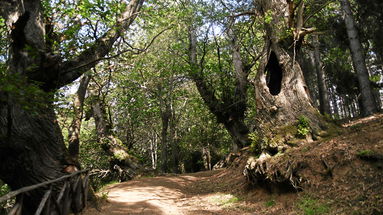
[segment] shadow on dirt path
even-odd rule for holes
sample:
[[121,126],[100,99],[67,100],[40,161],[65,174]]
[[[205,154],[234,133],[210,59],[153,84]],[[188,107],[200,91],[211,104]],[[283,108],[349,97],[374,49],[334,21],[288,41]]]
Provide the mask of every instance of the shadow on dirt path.
[[[213,182],[209,184],[210,180],[218,176],[222,171],[219,170],[178,176],[165,176],[150,178],[142,178],[118,184],[108,186],[103,192],[108,194],[108,203],[104,205],[101,212],[91,209],[83,213],[87,215],[94,214],[104,215],[105,214],[111,215],[124,214],[134,215],[135,214],[166,215],[171,214],[177,215],[186,214],[238,214],[238,209],[230,207],[237,201],[236,197],[229,194],[220,193],[219,190],[214,190],[214,188],[220,188],[219,184]],[[242,211],[240,214],[253,214]],[[201,187],[202,180],[204,182]]]

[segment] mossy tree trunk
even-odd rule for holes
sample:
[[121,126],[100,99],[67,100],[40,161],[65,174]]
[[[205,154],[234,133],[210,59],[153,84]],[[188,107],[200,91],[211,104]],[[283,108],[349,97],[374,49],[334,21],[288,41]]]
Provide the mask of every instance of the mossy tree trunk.
[[[0,96],[0,179],[6,183],[14,190],[26,186],[43,182],[67,174],[63,171],[67,165],[72,164],[68,160],[68,153],[63,141],[62,134],[53,108],[53,94],[60,88],[74,81],[91,68],[109,52],[115,42],[131,25],[143,3],[143,0],[131,0],[127,6],[126,10],[118,20],[118,27],[109,30],[100,38],[90,45],[89,49],[79,51],[77,56],[64,60],[59,56],[51,53],[47,41],[53,38],[48,38],[45,29],[45,19],[41,0],[25,0],[23,1],[0,1],[0,16],[5,19],[8,28],[11,32],[11,38],[8,65],[1,83]],[[36,209],[44,193],[44,187],[33,191],[24,196],[23,214],[32,214]],[[52,196],[57,197],[61,184],[54,184]],[[55,207],[52,201],[50,206]],[[2,86],[10,86],[6,88]]]
[[92,111],[92,115],[95,121],[97,137],[99,143],[105,151],[110,157],[110,171],[117,173],[117,179],[121,181],[125,181],[131,179],[135,174],[134,170],[138,169],[138,164],[134,156],[130,155],[126,146],[124,146],[122,142],[114,133],[112,129],[113,127],[107,113],[107,107],[99,92],[101,91],[91,90],[91,96],[90,100]]
[[[300,5],[295,6],[293,1],[260,0],[255,2],[258,6],[256,12],[264,17],[265,22],[266,42],[266,48],[264,53],[254,82],[256,94],[256,102],[258,131],[263,134],[275,132],[282,127],[296,122],[300,116],[304,116],[310,120],[310,126],[314,129],[320,129],[323,121],[318,112],[313,106],[311,102],[310,97],[301,68],[297,60],[297,55],[300,54],[299,49],[306,34],[310,33],[314,30],[310,28],[304,28],[303,23],[303,14],[304,4],[302,0]],[[292,33],[288,30],[292,28],[296,29]]]

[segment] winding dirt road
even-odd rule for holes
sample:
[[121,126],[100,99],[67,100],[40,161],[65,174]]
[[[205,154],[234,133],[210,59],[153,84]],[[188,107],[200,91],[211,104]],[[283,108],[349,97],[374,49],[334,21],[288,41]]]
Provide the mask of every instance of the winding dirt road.
[[223,172],[221,171],[211,171],[192,174],[175,176],[164,176],[152,178],[143,178],[109,186],[102,192],[108,192],[108,202],[103,206],[101,212],[91,208],[84,213],[87,215],[93,214],[98,215],[122,215],[144,214],[157,215],[184,215],[226,214],[255,214],[253,213],[244,211],[239,209],[238,204],[244,204],[239,202],[238,198],[230,194],[219,192],[224,185],[219,184],[218,179]]

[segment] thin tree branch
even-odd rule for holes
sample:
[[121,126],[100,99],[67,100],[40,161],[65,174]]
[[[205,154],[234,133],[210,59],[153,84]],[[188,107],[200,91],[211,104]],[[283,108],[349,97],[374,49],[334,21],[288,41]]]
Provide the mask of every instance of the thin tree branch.
[[252,16],[257,14],[253,11],[245,11],[243,12],[229,16],[232,18],[236,18],[242,16]]
[[307,22],[310,18],[318,13],[330,4],[332,1],[328,1],[323,5],[321,5],[323,6],[319,8],[315,11],[309,15],[305,18],[303,24],[306,24]]
[[172,28],[168,28],[163,30],[162,31],[152,38],[148,45],[147,45],[143,48],[136,48],[126,42],[123,43],[127,44],[130,48],[131,49],[126,49],[121,51],[114,55],[100,58],[94,60],[83,65],[78,65],[80,66],[70,69],[72,70],[67,70],[68,72],[72,71],[79,70],[83,69],[85,67],[89,67],[89,65],[95,64],[99,62],[99,61],[108,60],[118,57],[123,54],[128,53],[126,52],[131,52],[136,55],[140,54],[147,51],[157,38],[163,33]]

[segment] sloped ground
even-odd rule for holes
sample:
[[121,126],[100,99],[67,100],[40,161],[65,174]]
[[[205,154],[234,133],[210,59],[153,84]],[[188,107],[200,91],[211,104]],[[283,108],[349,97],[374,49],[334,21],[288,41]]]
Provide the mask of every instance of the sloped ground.
[[[267,158],[261,163],[262,170],[253,171],[269,190],[279,194],[275,199],[275,205],[280,207],[261,208],[262,214],[281,214],[286,209],[282,204],[294,205],[289,212],[293,214],[301,213],[308,214],[383,214],[383,114],[354,121],[343,126],[339,136],[330,139],[318,141],[292,149],[283,155]],[[293,202],[289,202],[283,198],[286,194],[280,194],[288,188],[290,184],[295,184],[301,191],[292,196]],[[261,185],[256,183],[255,188]],[[257,171],[263,173],[258,175]],[[283,178],[286,179],[283,184]]]
[[259,184],[249,185],[242,173],[250,156],[248,152],[243,152],[232,164],[229,169],[174,176],[166,176],[151,178],[143,178],[107,187],[103,192],[108,192],[108,203],[104,204],[101,213],[91,208],[84,214],[229,214],[345,214],[349,215],[366,214],[383,214],[383,115],[378,115],[362,119],[346,124],[339,136],[307,144],[291,150],[283,155],[271,157],[267,161],[271,173],[289,171],[288,167],[293,167],[294,177],[299,178],[300,191],[289,189],[288,184]]
[[306,169],[304,174],[306,174],[308,179],[307,188],[314,195],[326,202],[331,206],[332,210],[330,214],[383,214],[383,116],[382,114],[355,121],[345,125],[346,127],[344,133],[340,136],[330,140],[313,144],[303,156],[309,160],[310,166],[313,170]]

